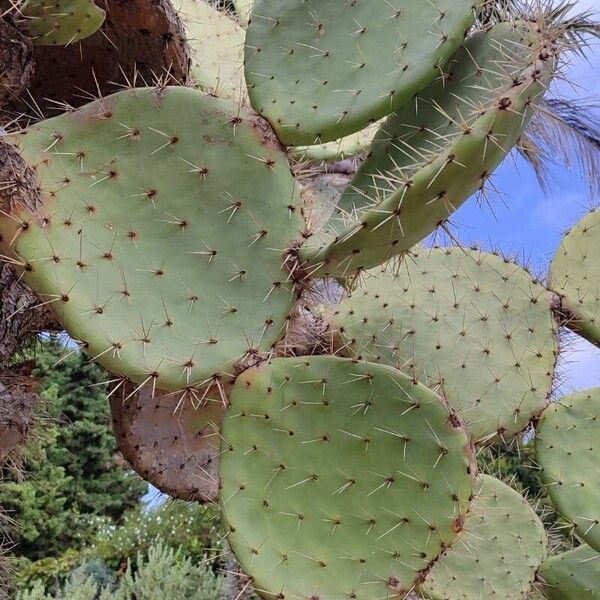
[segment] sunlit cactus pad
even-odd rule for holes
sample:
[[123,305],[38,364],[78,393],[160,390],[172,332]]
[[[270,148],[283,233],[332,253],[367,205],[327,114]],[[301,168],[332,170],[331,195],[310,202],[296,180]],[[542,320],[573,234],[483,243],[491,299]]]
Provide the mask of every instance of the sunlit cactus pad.
[[565,237],[552,262],[549,277],[549,286],[563,296],[562,303],[569,319],[567,324],[596,345],[600,344],[600,209],[596,209],[574,226]]
[[192,74],[196,84],[200,87],[220,97],[226,98],[241,104],[247,100],[247,94],[243,66],[243,58],[245,33],[241,26],[226,14],[209,5],[205,0],[173,0],[184,23],[188,40],[193,52]]
[[465,430],[434,393],[389,367],[333,357],[281,358],[244,372],[236,381],[223,423],[223,441],[220,472],[222,482],[221,503],[232,548],[259,593],[270,599],[320,598],[324,600],[371,600],[401,595],[424,577],[432,563],[461,529],[472,490],[472,457]]
[[547,542],[543,524],[533,509],[521,495],[499,480],[483,474],[477,482],[473,501],[463,529],[452,546],[433,568],[420,590],[420,596],[432,600],[479,600],[490,598],[506,600],[524,600],[529,597],[539,568],[547,553]]
[[473,0],[354,0],[342,3],[338,0],[259,0],[254,4],[247,33],[245,54],[246,74],[251,101],[256,110],[270,121],[283,143],[291,145],[307,145],[334,140],[357,131],[401,106],[439,74],[439,70],[458,48],[474,18]]
[[336,211],[322,230],[317,232],[302,251],[303,258],[323,272],[335,275],[350,273],[360,268],[371,268],[419,243],[480,188],[514,145],[527,125],[536,102],[543,93],[552,68],[553,56],[544,38],[535,35],[528,25],[504,23],[486,32],[475,34],[454,56],[443,74],[413,100],[386,120],[375,137],[369,154],[340,200]]
[[596,550],[600,550],[600,387],[592,390],[577,393],[549,406],[544,412],[536,429],[536,437],[535,446],[542,477],[548,488],[548,493],[553,504],[563,517],[574,524],[578,535]]
[[95,4],[94,0],[30,0],[24,5],[23,14],[28,20],[29,27],[33,35],[34,44],[43,45],[66,45],[74,43],[95,33],[102,25],[105,19],[105,12]]
[[169,392],[192,387],[225,374],[233,374],[237,360],[254,360],[257,352],[269,350],[283,335],[287,316],[295,301],[282,253],[302,228],[297,191],[287,161],[265,122],[229,103],[186,88],[125,91],[40,124],[7,139],[18,146],[40,182],[42,204],[32,209],[16,204],[0,221],[4,250],[25,265],[25,280],[41,296],[73,337],[83,342],[91,355],[112,372]]
[[247,24],[252,8],[254,4],[254,0],[233,0],[233,5],[235,9],[237,17],[242,24]]
[[547,405],[552,386],[557,350],[557,329],[550,308],[550,294],[517,264],[493,254],[456,247],[428,249],[415,249],[397,269],[390,265],[382,272],[375,270],[365,276],[364,285],[355,290],[338,308],[332,323],[341,335],[341,345],[364,359],[395,366],[440,392],[462,416],[475,442],[482,443],[502,437],[507,439],[519,432]]
[[539,576],[545,583],[543,589],[545,597],[549,600],[597,600],[600,596],[600,554],[593,550],[588,546],[584,545],[575,549],[553,557],[547,560],[543,565]]

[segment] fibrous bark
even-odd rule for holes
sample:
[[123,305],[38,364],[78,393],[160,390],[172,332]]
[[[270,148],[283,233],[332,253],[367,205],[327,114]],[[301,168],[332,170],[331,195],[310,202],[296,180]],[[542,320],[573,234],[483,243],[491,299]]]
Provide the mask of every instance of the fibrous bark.
[[93,35],[77,43],[64,47],[40,46],[35,48],[36,74],[32,81],[26,101],[14,106],[15,112],[41,113],[45,116],[52,116],[64,111],[64,103],[74,107],[81,106],[94,98],[115,92],[123,87],[152,85],[158,81],[166,85],[182,85],[187,83],[190,65],[190,53],[183,24],[170,0],[98,0],[98,5],[106,11],[107,17],[103,27]]
[[[18,467],[21,453],[34,427],[40,400],[28,370],[13,365],[8,371],[8,363],[27,342],[41,331],[56,329],[56,324],[48,308],[23,282],[13,265],[0,262],[0,366],[3,370],[0,374],[0,478],[4,469]],[[0,210],[5,211],[16,202],[34,206],[39,201],[35,176],[12,146],[0,141]],[[2,550],[9,546],[2,522],[4,516],[0,506],[0,600],[8,597],[6,586],[10,571]]]
[[18,466],[20,454],[32,432],[35,422],[35,414],[40,401],[35,389],[35,383],[31,378],[17,376],[13,373],[2,373],[0,377],[0,473],[4,464],[9,467]]
[[14,100],[27,88],[34,73],[33,44],[29,38],[21,33],[6,19],[0,18],[0,108]]

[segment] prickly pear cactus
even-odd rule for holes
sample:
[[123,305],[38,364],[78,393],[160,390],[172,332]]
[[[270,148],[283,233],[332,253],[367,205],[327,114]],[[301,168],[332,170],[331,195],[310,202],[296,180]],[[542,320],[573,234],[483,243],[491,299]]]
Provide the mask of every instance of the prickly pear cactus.
[[[3,208],[9,215],[0,225],[3,247],[23,271],[25,280],[37,291],[67,329],[106,369],[137,382],[167,391],[194,388],[236,375],[236,364],[254,360],[284,336],[284,327],[295,299],[284,258],[285,245],[300,235],[301,226],[297,192],[285,155],[260,118],[240,111],[236,106],[185,88],[125,91],[7,138],[23,155],[28,175],[40,183],[33,204],[13,203]],[[237,165],[235,176],[229,166],[233,162]]]
[[255,588],[268,597],[314,597],[340,600],[350,595],[358,599],[404,595],[427,574],[439,554],[461,531],[472,490],[472,453],[460,422],[434,393],[392,368],[333,357],[282,358],[246,371],[236,380],[223,426],[223,453],[221,459],[221,503],[232,546],[243,567],[252,575]]
[[299,146],[293,149],[293,156],[300,161],[334,162],[339,161],[367,152],[380,125],[377,122],[356,133],[346,137],[324,144],[309,146]]
[[106,16],[104,11],[97,6],[93,0],[29,0],[22,9],[24,16],[28,21],[34,43],[41,45],[69,45],[79,41],[95,33],[101,26]]
[[342,11],[338,0],[259,0],[253,7],[246,37],[245,68],[251,103],[257,112],[268,119],[282,142],[289,145],[308,145],[328,142],[360,130],[401,106],[436,77],[440,69],[458,48],[474,19],[473,0],[433,0],[425,3],[396,0],[381,1],[355,0],[344,4]]
[[243,24],[247,24],[252,8],[254,4],[254,0],[234,0],[233,4],[235,8],[236,14],[239,20]]
[[551,73],[554,55],[551,40],[535,34],[528,24],[505,23],[471,37],[451,61],[442,75],[412,101],[390,116],[381,127],[373,142],[371,152],[342,196],[332,217],[302,249],[302,256],[316,271],[335,276],[346,275],[360,268],[372,268],[406,251],[433,231],[482,186],[518,140],[533,112],[533,108],[544,92]]
[[247,95],[243,67],[244,29],[231,18],[209,5],[203,0],[176,0],[179,13],[184,22],[188,39],[193,51],[192,77],[200,88],[216,95],[242,104],[246,102]]
[[423,598],[431,600],[479,600],[483,598],[500,598],[508,600],[526,599],[534,586],[538,568],[547,555],[547,541],[543,524],[533,509],[521,495],[499,480],[482,474],[477,482],[471,507],[457,540],[435,565],[419,591]]
[[583,545],[575,549],[552,557],[543,564],[540,574],[540,578],[543,583],[544,594],[548,600],[596,600],[600,595],[600,554],[593,550],[589,546]]
[[172,394],[167,394],[145,389],[136,394],[131,384],[122,386],[111,395],[111,411],[114,431],[119,450],[127,462],[150,483],[165,494],[187,501],[214,502],[218,499],[218,457],[220,453],[219,428],[225,408],[216,388],[203,398],[191,396],[180,398]]
[[[245,571],[237,599],[254,589],[267,600],[413,600],[416,594],[431,600],[578,600],[599,597],[600,505],[598,389],[553,402],[559,327],[566,326],[598,343],[597,209],[570,231],[556,256],[547,283],[501,255],[462,247],[430,248],[424,239],[480,188],[516,144],[526,157],[539,164],[529,123],[553,78],[596,24],[571,16],[572,6],[463,0],[241,0],[205,3],[201,0],[103,0],[33,1],[10,5],[0,0],[0,56],[17,56],[3,64],[2,124],[12,129],[0,139],[0,247],[10,276],[27,298],[19,302],[7,285],[0,296],[0,332],[20,329],[13,315],[29,309],[44,313],[46,327],[61,326],[111,372],[111,405],[115,434],[124,460],[155,486],[179,499],[220,503],[229,543]],[[522,446],[517,436],[534,439],[542,478],[559,516],[476,468],[474,444],[500,446],[479,450],[500,455],[507,441]],[[4,438],[13,444],[19,401],[10,392],[3,405]],[[537,514],[574,525],[571,538],[547,535]],[[20,66],[18,44],[35,59]],[[590,544],[559,555],[569,541]],[[17,117],[31,100],[37,114]]]
[[536,452],[540,467],[542,477],[548,488],[548,493],[554,505],[564,518],[575,526],[578,535],[596,550],[600,551],[600,387],[566,397],[548,407],[544,412],[536,429]]
[[463,418],[476,443],[488,443],[499,438],[508,439],[522,430],[547,405],[552,386],[558,348],[557,325],[550,310],[551,297],[545,288],[518,265],[500,256],[479,251],[455,247],[433,249],[419,248],[414,250],[401,268],[370,272],[364,277],[364,283],[338,306],[330,323],[339,337],[338,346],[357,357],[394,366],[439,391]]
[[595,209],[573,227],[566,235],[552,262],[549,277],[549,286],[561,296],[561,308],[566,314],[567,325],[596,345],[600,345],[600,265],[597,258],[600,253],[600,209]]

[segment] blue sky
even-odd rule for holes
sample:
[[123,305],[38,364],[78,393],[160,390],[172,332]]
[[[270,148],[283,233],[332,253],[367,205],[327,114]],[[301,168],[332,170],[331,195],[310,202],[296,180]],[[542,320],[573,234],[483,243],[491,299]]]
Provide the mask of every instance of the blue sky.
[[[491,198],[491,206],[480,206],[473,200],[466,203],[456,214],[453,219],[459,239],[464,243],[478,243],[487,249],[492,248],[518,255],[521,261],[531,265],[537,274],[544,274],[565,230],[577,222],[590,206],[600,206],[600,197],[591,197],[587,184],[577,171],[571,172],[561,166],[551,167],[553,182],[548,194],[542,191],[531,168],[521,159],[512,157],[507,159],[494,176],[493,183],[502,196]],[[584,389],[600,385],[600,351],[579,338],[571,336],[561,366],[566,378],[563,388],[565,392],[575,389]],[[588,54],[588,61],[577,59],[568,71],[572,86],[562,83],[553,89],[553,95],[568,98],[587,98],[600,95],[600,43],[596,43],[593,51]],[[600,0],[580,0],[576,3],[581,10],[589,8],[600,12]]]

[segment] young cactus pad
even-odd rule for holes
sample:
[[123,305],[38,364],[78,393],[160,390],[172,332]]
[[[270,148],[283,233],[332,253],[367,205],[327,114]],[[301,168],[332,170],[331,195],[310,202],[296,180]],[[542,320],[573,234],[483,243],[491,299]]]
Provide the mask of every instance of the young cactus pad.
[[283,253],[302,228],[297,188],[286,158],[265,122],[229,103],[186,88],[158,88],[120,92],[7,138],[22,154],[29,168],[21,175],[36,179],[28,200],[4,206],[0,226],[5,254],[12,255],[23,269],[26,282],[41,296],[72,336],[84,343],[92,357],[114,373],[165,391],[184,390],[235,372],[237,360],[252,360],[283,337],[286,320],[295,300]]
[[600,554],[593,550],[589,546],[583,545],[575,549],[552,557],[543,563],[539,578],[544,582],[543,591],[547,600],[597,600],[600,596]]
[[111,396],[111,409],[114,432],[120,452],[137,473],[162,492],[184,501],[213,502],[218,499],[218,459],[220,447],[219,429],[224,410],[224,406],[215,385],[202,401],[196,403],[193,398],[181,399],[171,394],[153,393],[151,389],[145,389],[133,394],[133,384],[123,386]]
[[188,40],[192,48],[193,53],[192,76],[198,86],[220,97],[242,104],[248,101],[243,69],[243,53],[245,33],[241,26],[228,16],[203,0],[175,0],[180,16],[184,22]]
[[593,548],[600,553],[600,387],[592,390],[577,393],[549,406],[544,412],[536,429],[535,449],[543,480],[547,486],[548,493],[553,504],[562,516],[575,525],[577,534]]
[[333,162],[346,159],[366,152],[369,148],[372,142],[373,138],[379,127],[378,123],[374,123],[361,131],[328,143],[311,146],[299,146],[292,149],[294,158],[300,161],[308,161]]
[[459,47],[474,18],[473,0],[354,0],[340,4],[339,0],[257,0],[252,11],[246,39],[245,62],[250,99],[257,112],[268,119],[282,142],[288,145],[308,145],[332,141],[360,130],[406,103],[438,75],[440,69]]
[[423,579],[442,550],[454,540],[462,525],[472,491],[472,454],[465,431],[436,394],[390,367],[326,356],[277,359],[242,373],[235,384],[223,423],[223,440],[220,472],[222,484],[221,503],[231,545],[244,570],[253,578],[253,585],[264,597],[286,599],[307,598],[368,600],[402,595]]
[[302,257],[319,272],[337,276],[376,266],[409,249],[433,231],[482,186],[491,173],[507,155],[527,125],[536,100],[543,94],[552,65],[552,55],[543,36],[536,36],[528,25],[504,23],[488,31],[475,34],[454,57],[441,77],[409,103],[387,119],[374,139],[370,153],[345,192],[329,222],[302,248]]
[[570,230],[562,242],[552,262],[549,277],[549,286],[562,296],[562,308],[567,313],[569,326],[593,343],[600,346],[600,262],[598,258],[600,254],[600,209],[595,209]]
[[38,45],[68,45],[81,40],[95,33],[102,25],[105,19],[105,12],[95,4],[94,0],[29,0],[22,10],[23,14],[29,21],[29,25],[34,43]]
[[333,319],[333,326],[341,334],[341,344],[361,358],[397,367],[441,393],[462,417],[475,442],[482,443],[501,437],[510,438],[525,428],[535,414],[539,414],[547,404],[552,385],[557,352],[557,328],[550,310],[550,294],[521,267],[496,255],[455,247],[414,250],[397,270],[389,267],[384,271],[366,275],[364,287],[360,287],[341,303]]
[[431,600],[481,600],[485,598],[496,598],[504,600],[526,600],[534,584],[537,571],[547,554],[547,540],[543,524],[532,508],[522,496],[504,483],[493,477],[482,475],[477,481],[473,500],[462,531],[451,547],[434,566],[419,592],[422,597]]

